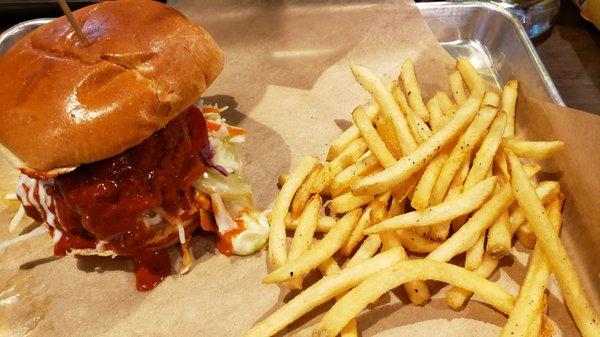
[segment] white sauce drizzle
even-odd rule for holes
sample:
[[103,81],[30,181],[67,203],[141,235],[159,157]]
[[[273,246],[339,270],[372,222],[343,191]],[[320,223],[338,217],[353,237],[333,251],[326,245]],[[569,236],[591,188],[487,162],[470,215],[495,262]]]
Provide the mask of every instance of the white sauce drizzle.
[[60,230],[56,229],[54,231],[53,240],[54,244],[58,243],[62,237],[62,232]]
[[213,193],[210,195],[211,199],[214,217],[218,228],[219,234],[223,235],[224,234],[237,228],[237,224],[231,216],[227,210],[219,193]]
[[182,223],[178,221],[177,224],[178,232],[179,236],[179,240],[181,244],[185,244],[186,242],[185,232],[184,227]]
[[19,180],[16,194],[21,201],[23,206],[34,206],[42,215],[46,223],[53,228],[57,228],[56,221],[57,217],[51,210],[53,200],[51,196],[47,194],[46,186],[53,183],[53,180],[41,181],[31,178],[24,174],[20,174]]
[[45,214],[45,222],[50,226],[56,229],[57,227],[55,221],[56,217],[54,213],[50,209],[50,205],[51,207],[53,201],[51,196],[47,194],[46,189],[46,185],[52,183],[52,180],[48,181],[37,182],[39,187],[38,190],[39,198],[40,202]]
[[28,200],[27,199],[24,189],[24,183],[22,180],[21,175],[19,178],[16,194],[21,201],[21,203],[25,206],[29,206],[30,204]]

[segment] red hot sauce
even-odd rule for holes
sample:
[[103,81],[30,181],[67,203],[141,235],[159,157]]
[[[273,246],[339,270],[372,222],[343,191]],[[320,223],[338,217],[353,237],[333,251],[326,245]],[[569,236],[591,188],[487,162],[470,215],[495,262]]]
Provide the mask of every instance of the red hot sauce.
[[[194,200],[194,190],[191,184],[201,176],[206,168],[199,151],[209,143],[205,119],[198,108],[191,106],[164,127],[139,144],[116,156],[92,163],[82,165],[73,171],[45,181],[46,192],[52,199],[51,211],[57,216],[53,223],[62,235],[55,245],[55,255],[64,255],[75,249],[96,248],[98,243],[122,256],[131,256],[136,266],[137,288],[141,291],[150,290],[170,273],[171,269],[166,249],[178,242],[178,232],[171,223],[167,226],[148,226],[142,219],[143,212],[152,212],[159,207],[169,218],[184,220],[186,234],[194,231],[198,226],[198,217]],[[27,206],[25,212],[34,219],[45,220],[45,210]]]

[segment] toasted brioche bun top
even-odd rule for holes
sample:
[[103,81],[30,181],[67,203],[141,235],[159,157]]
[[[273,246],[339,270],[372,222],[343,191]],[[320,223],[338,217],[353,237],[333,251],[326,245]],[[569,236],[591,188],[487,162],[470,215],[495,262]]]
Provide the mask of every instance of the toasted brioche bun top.
[[18,42],[0,61],[0,150],[16,168],[33,169],[43,172],[65,172],[67,168],[108,158],[140,143],[196,101],[223,69],[223,53],[209,34],[174,9],[158,2],[137,0],[103,2],[77,10],[74,14],[91,44],[83,45],[64,16],[37,29]]

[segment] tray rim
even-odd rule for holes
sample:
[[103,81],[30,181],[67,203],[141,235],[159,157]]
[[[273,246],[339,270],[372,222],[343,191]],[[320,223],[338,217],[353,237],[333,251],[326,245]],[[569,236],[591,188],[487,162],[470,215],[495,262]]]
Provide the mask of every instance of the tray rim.
[[[554,103],[562,106],[566,105],[545,66],[539,56],[532,42],[526,33],[521,23],[515,15],[505,8],[498,4],[489,2],[470,1],[464,2],[453,2],[435,1],[433,2],[422,2],[416,3],[416,7],[422,12],[428,9],[432,10],[436,9],[453,8],[477,8],[486,10],[502,16],[512,24],[517,32],[517,35],[521,43],[525,48],[528,55],[533,62],[536,70],[540,75],[544,85]],[[32,25],[38,26],[50,22],[54,18],[37,18],[18,23],[4,31],[0,36],[0,46],[16,32],[27,26]],[[484,41],[477,40],[481,43],[485,46]],[[442,42],[452,42],[450,41],[439,41]]]
[[[525,48],[530,58],[533,62],[537,72],[541,75],[544,84],[554,103],[562,106],[566,105],[552,79],[540,57],[518,18],[511,12],[500,4],[489,2],[472,1],[462,2],[453,2],[436,1],[432,2],[422,2],[416,3],[417,8],[421,11],[429,9],[460,8],[477,8],[486,10],[502,16],[512,24],[517,31],[517,35],[520,41]],[[481,43],[485,46],[483,41],[477,40]]]

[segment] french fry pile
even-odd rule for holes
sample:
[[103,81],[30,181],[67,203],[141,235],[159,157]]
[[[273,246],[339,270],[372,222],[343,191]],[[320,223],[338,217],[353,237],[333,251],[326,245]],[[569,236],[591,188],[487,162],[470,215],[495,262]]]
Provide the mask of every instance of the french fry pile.
[[[279,283],[291,289],[303,289],[303,277],[313,270],[318,269],[324,276],[249,330],[244,336],[271,336],[314,308],[335,297],[336,302],[315,327],[312,336],[358,336],[355,316],[385,293],[402,285],[413,304],[425,303],[430,296],[426,280],[435,280],[454,285],[446,293],[447,305],[455,310],[461,308],[473,293],[509,317],[501,336],[539,336],[551,333],[553,328],[546,315],[545,289],[551,272],[555,274],[567,305],[583,336],[600,336],[599,318],[590,304],[558,235],[564,199],[557,181],[534,182],[540,166],[530,161],[546,159],[565,147],[561,141],[527,141],[514,138],[517,81],[506,83],[501,95],[487,90],[482,78],[468,61],[459,58],[455,71],[448,77],[452,96],[440,91],[425,104],[418,85],[413,65],[409,60],[402,65],[399,80],[388,85],[364,66],[350,66],[356,81],[371,94],[374,102],[355,108],[352,113],[353,125],[332,142],[324,165],[314,156],[305,156],[290,173],[280,177],[281,189],[270,216],[269,261],[272,271],[263,279],[263,283]],[[527,275],[516,298],[489,279],[501,259],[511,253],[512,240],[515,233],[524,245],[532,249]],[[449,264],[450,259],[465,253],[464,265]],[[411,259],[405,251],[427,254],[424,259]],[[286,230],[294,233],[288,252]]]

